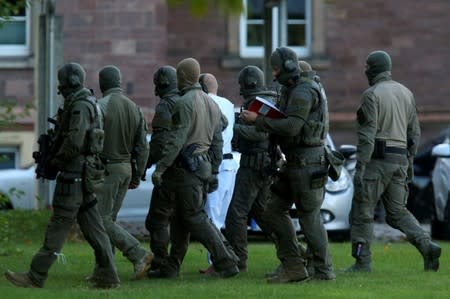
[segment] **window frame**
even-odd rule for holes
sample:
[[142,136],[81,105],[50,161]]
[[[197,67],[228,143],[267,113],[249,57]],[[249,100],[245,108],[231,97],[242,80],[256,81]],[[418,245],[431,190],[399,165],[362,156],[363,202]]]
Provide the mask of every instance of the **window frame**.
[[28,5],[25,9],[25,16],[10,16],[7,18],[11,18],[6,22],[25,21],[25,44],[0,44],[0,57],[10,57],[14,56],[15,57],[28,56],[31,52],[30,48],[31,42],[31,11]]
[[[299,56],[304,57],[310,56],[312,52],[312,36],[313,30],[312,25],[313,21],[312,0],[305,0],[305,20],[296,19],[288,20],[284,29],[278,31],[280,24],[280,15],[279,8],[275,6],[272,9],[272,44],[274,48],[272,50],[280,46],[286,46],[296,51]],[[264,50],[263,45],[259,46],[247,46],[247,30],[249,22],[247,18],[247,1],[243,0],[244,4],[244,13],[241,13],[239,25],[239,49],[240,57],[245,58],[262,58],[264,55]],[[306,29],[305,40],[306,45],[302,47],[287,45],[287,25],[289,24],[305,24]],[[263,24],[263,20],[261,20],[260,24]],[[286,31],[285,35],[283,31]]]
[[14,147],[4,146],[0,146],[0,156],[4,154],[14,154],[14,167],[12,168],[1,168],[0,166],[0,170],[11,169],[15,169],[19,168],[20,164],[20,152],[18,148]]

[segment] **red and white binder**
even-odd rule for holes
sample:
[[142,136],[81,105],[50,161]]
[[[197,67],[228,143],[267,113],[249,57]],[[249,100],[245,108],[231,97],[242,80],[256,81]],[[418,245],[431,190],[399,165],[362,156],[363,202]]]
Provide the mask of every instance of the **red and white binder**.
[[247,110],[252,111],[257,113],[260,115],[272,118],[286,118],[287,116],[277,107],[270,101],[261,97],[257,96],[249,106]]

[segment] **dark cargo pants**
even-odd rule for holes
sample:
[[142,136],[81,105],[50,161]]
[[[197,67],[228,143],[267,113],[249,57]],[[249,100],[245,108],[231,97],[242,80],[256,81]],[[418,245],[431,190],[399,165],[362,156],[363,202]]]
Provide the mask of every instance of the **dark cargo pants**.
[[[216,270],[221,271],[229,268],[237,264],[237,258],[234,253],[227,248],[225,244],[226,240],[221,233],[215,226],[208,217],[204,209],[206,200],[205,182],[199,178],[193,173],[191,173],[182,168],[174,168],[167,170],[162,179],[171,179],[168,187],[175,201],[175,209],[171,224],[171,235],[172,245],[171,254],[169,260],[169,266],[178,271],[187,250],[190,235],[201,243],[211,254],[211,259]],[[176,252],[175,256],[172,252]]]
[[322,171],[324,167],[320,165],[304,167],[305,168],[290,167],[288,166],[271,188],[271,196],[267,203],[265,216],[269,223],[277,249],[277,255],[283,266],[289,267],[304,262],[301,250],[298,243],[296,233],[289,212],[293,203],[295,204],[298,214],[300,224],[309,248],[313,256],[314,273],[331,274],[334,272],[328,244],[328,238],[320,214],[320,208],[323,202],[324,196],[324,185],[326,177],[323,178],[323,184],[318,184],[312,180],[316,173]]
[[392,227],[398,229],[403,232],[411,243],[415,244],[426,243],[430,240],[430,236],[420,225],[413,215],[407,210],[406,205],[408,194],[407,174],[408,166],[408,161],[406,156],[402,155],[386,153],[386,159],[372,159],[366,166],[363,180],[363,186],[355,186],[355,194],[352,201],[351,218],[351,239],[352,243],[366,243],[370,244],[372,240],[374,225],[374,212],[377,202],[381,199],[386,211],[386,222]]
[[152,263],[157,267],[169,257],[168,249],[171,242],[171,256],[173,256],[182,263],[183,258],[186,253],[188,244],[185,240],[181,240],[181,244],[177,244],[178,238],[172,238],[177,233],[172,231],[174,226],[169,225],[174,215],[175,205],[175,198],[168,188],[164,184],[161,187],[155,186],[152,191],[151,200],[145,223],[146,227],[150,234],[150,247],[155,256]]
[[239,167],[236,177],[236,182],[232,198],[225,221],[225,234],[228,241],[232,247],[235,253],[240,258],[239,267],[246,267],[248,258],[247,241],[247,224],[249,216],[253,217],[263,232],[268,234],[267,222],[263,215],[270,190],[271,177],[262,174],[262,171],[246,167]]
[[88,198],[93,195],[83,194],[82,187],[82,182],[79,174],[73,175],[61,173],[58,177],[53,200],[53,213],[47,228],[43,245],[33,258],[30,266],[29,275],[30,279],[39,286],[43,286],[47,278],[49,269],[59,255],[72,226],[76,219],[85,238],[94,250],[96,265],[94,275],[97,280],[109,283],[112,282],[119,282],[109,239],[103,226],[101,218],[96,205],[92,205]]
[[130,183],[131,177],[131,165],[128,161],[124,163],[116,163],[106,164],[106,169],[107,173],[104,185],[98,196],[99,203],[98,208],[102,218],[105,229],[113,245],[119,249],[128,260],[134,264],[144,257],[148,253],[145,249],[141,247],[141,243],[137,239],[115,221],[122,204]]

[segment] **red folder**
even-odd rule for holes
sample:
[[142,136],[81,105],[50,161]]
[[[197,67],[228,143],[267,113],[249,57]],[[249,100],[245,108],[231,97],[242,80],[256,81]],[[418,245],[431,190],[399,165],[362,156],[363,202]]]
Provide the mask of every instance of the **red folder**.
[[282,112],[270,101],[261,97],[257,96],[249,106],[247,110],[252,111],[258,113],[259,115],[266,116],[272,118],[284,118],[287,116]]

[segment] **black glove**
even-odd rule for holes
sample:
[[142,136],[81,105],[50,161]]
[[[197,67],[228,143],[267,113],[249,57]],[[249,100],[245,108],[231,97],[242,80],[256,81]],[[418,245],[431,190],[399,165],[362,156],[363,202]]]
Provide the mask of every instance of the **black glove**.
[[207,186],[207,192],[210,193],[211,193],[217,190],[219,185],[219,182],[216,174],[214,174],[208,179]]

